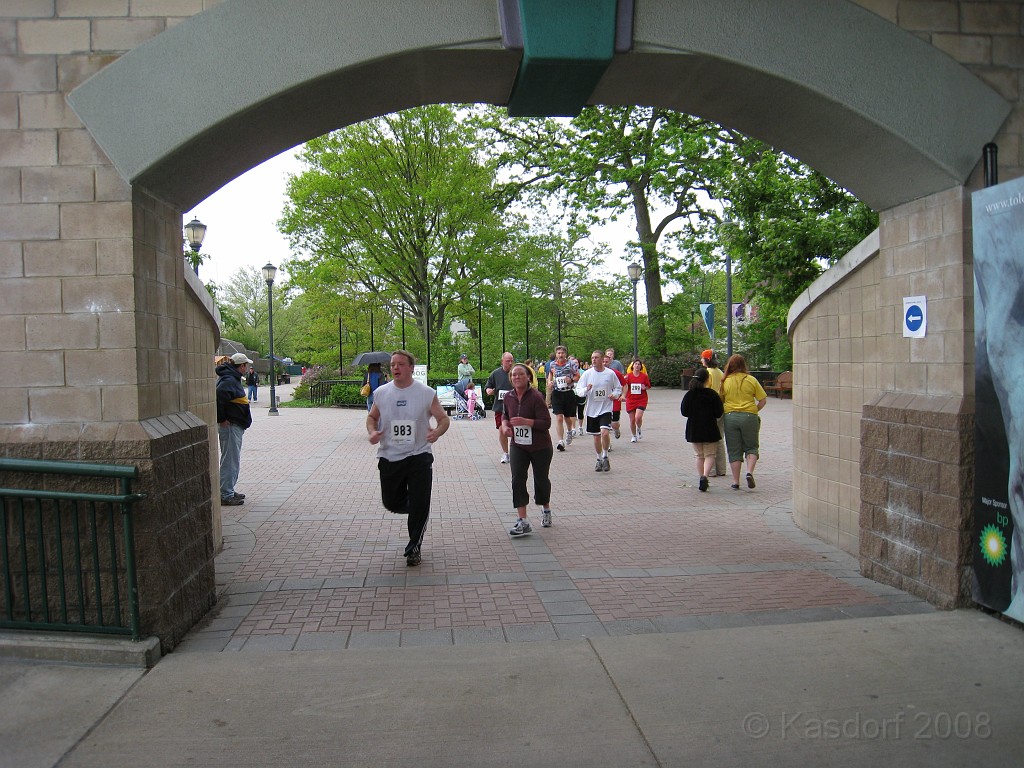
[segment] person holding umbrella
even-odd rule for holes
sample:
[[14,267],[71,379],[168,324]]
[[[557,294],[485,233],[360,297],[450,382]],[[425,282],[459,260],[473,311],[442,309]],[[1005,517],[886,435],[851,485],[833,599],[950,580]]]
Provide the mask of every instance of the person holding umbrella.
[[387,374],[382,371],[381,364],[375,362],[368,365],[367,371],[364,375],[362,388],[361,391],[366,393],[366,405],[368,412],[371,408],[374,400],[374,392],[382,385],[388,382]]

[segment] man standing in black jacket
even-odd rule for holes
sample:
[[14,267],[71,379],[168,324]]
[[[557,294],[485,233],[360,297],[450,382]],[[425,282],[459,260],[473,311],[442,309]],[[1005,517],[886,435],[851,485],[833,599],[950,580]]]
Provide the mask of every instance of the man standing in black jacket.
[[252,423],[249,401],[242,385],[242,369],[253,362],[243,353],[236,353],[226,362],[217,367],[218,380],[216,387],[217,398],[216,402],[220,449],[220,486],[221,504],[225,506],[243,505],[245,496],[234,491],[239,471],[241,449],[244,432]]

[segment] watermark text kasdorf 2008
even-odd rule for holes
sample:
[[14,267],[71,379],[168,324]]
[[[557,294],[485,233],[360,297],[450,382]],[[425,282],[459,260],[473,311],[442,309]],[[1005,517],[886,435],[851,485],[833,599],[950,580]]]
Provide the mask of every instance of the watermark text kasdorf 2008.
[[949,712],[928,712],[921,710],[901,711],[890,717],[869,717],[857,712],[847,717],[828,717],[800,712],[785,712],[770,716],[760,712],[750,712],[743,718],[741,726],[744,734],[750,738],[761,739],[769,736],[780,739],[869,740],[923,740],[986,739],[992,736],[992,723],[989,713]]

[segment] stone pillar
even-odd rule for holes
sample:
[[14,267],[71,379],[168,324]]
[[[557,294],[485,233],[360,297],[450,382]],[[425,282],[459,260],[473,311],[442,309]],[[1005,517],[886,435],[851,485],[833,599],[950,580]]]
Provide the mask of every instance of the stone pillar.
[[974,417],[961,398],[949,396],[908,395],[885,392],[864,408],[861,430],[861,572],[866,576],[924,598],[934,605],[948,609],[970,604],[974,444],[973,440]]
[[[215,601],[213,511],[210,436],[213,349],[217,334],[215,312],[184,276],[180,212],[123,181],[69,107],[64,95],[122,53],[167,28],[167,17],[130,15],[129,3],[103,5],[115,18],[74,17],[74,12],[99,13],[98,6],[26,0],[4,10],[15,15],[0,19],[0,266],[0,444],[2,456],[139,465],[142,476],[135,487],[149,496],[135,508],[143,632],[160,637],[165,649],[172,648]],[[203,9],[197,0],[181,11],[187,15]]]
[[[960,187],[884,212],[880,218],[878,307],[884,330],[874,351],[882,365],[878,368],[879,393],[863,407],[861,426],[860,481],[860,556],[862,572],[870,578],[899,587],[946,609],[970,602],[971,528],[973,503],[974,361],[973,332],[973,272],[968,191]],[[903,296],[926,296],[928,309],[927,334],[923,339],[902,337]]]

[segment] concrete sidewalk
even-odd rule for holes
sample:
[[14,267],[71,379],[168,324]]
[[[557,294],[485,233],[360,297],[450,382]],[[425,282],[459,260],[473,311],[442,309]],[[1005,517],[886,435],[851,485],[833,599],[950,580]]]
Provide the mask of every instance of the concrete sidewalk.
[[260,409],[245,441],[239,489],[247,493],[246,506],[225,509],[226,547],[217,560],[220,601],[207,619],[151,671],[0,661],[4,716],[0,732],[0,766],[271,765],[783,765],[869,765],[888,758],[902,765],[1018,765],[1024,739],[1019,694],[1024,666],[1024,638],[1019,629],[974,611],[941,613],[909,595],[859,577],[856,559],[796,530],[789,516],[791,403],[771,398],[764,419],[757,489],[733,491],[722,478],[705,495],[697,491],[691,450],[683,443],[678,391],[654,391],[642,442],[615,441],[610,473],[595,473],[590,438],[578,439],[553,461],[555,526],[516,541],[506,535],[512,520],[508,468],[500,463],[493,421],[457,422],[438,444],[432,516],[421,567],[405,567],[403,519],[384,512],[361,410],[284,410],[275,418]]
[[[972,611],[622,637],[466,646],[330,651],[171,654],[143,677],[136,671],[0,664],[5,680],[1,765],[115,768],[144,766],[582,766],[846,766],[1018,766],[1024,745],[1024,716],[1019,705],[1024,649],[1019,630]],[[66,699],[57,719],[51,702],[27,718],[33,691],[56,678]],[[10,712],[21,728],[11,728]]]

